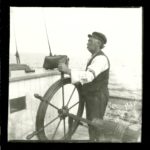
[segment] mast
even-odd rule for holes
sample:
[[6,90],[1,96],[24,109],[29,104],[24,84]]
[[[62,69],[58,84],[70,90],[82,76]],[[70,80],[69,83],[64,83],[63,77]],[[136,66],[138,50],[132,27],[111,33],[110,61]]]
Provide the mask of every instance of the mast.
[[19,54],[18,50],[16,37],[15,30],[15,26],[13,20],[12,23],[13,21],[14,33],[15,42],[16,50],[16,54],[15,52],[16,60],[17,64],[20,64],[21,63]]
[[[44,15],[43,16],[44,24],[46,32],[47,42],[48,40],[49,53],[50,51],[49,56],[52,56],[52,53],[49,40],[47,30],[46,22],[44,18]],[[42,13],[44,14],[44,12]],[[42,8],[42,10],[43,10],[43,9]]]
[[16,53],[15,53],[17,65],[18,64],[22,63],[20,62],[20,58],[18,50],[16,38],[15,34],[15,30],[14,33],[15,41],[16,49]]

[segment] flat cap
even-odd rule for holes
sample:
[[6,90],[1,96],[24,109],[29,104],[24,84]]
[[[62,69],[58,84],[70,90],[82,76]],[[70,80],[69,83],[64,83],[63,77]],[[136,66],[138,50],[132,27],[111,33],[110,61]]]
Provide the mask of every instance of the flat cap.
[[107,43],[107,39],[106,39],[105,35],[99,32],[93,32],[91,36],[91,34],[88,34],[88,37],[93,37],[99,40],[101,40],[105,45]]

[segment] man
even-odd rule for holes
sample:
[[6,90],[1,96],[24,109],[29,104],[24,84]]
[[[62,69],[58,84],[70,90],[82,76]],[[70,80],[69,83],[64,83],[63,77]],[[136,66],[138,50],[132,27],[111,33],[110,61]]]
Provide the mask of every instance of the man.
[[[85,71],[79,71],[71,69],[68,68],[66,64],[60,64],[59,63],[58,68],[60,71],[70,75],[71,76],[71,80],[73,84],[80,82],[82,86],[81,87],[82,97],[84,100],[86,104],[86,116],[88,120],[95,121],[98,119],[103,119],[103,118],[107,104],[109,97],[108,87],[109,73],[110,64],[108,59],[102,51],[103,48],[107,41],[107,40],[104,34],[97,32],[93,32],[92,35],[88,34],[89,39],[87,44],[87,48],[92,55],[90,59],[87,64]],[[94,141],[99,139],[97,138],[101,136],[100,134],[99,136],[94,128],[95,127],[89,126],[89,134],[90,140]]]

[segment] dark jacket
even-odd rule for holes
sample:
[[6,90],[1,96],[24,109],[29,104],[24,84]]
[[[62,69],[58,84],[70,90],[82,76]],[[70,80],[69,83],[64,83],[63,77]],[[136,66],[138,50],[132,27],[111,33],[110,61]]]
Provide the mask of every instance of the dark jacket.
[[108,90],[108,86],[109,74],[110,65],[109,61],[107,57],[103,52],[100,52],[98,53],[92,58],[91,59],[87,65],[86,69],[87,71],[87,68],[92,62],[95,57],[99,55],[103,55],[107,58],[109,67],[108,68],[108,69],[101,73],[92,81],[88,83],[85,83],[83,86],[82,84],[81,90],[82,88],[82,93],[83,95],[88,94],[97,94],[95,93],[105,90],[103,91],[107,91]]

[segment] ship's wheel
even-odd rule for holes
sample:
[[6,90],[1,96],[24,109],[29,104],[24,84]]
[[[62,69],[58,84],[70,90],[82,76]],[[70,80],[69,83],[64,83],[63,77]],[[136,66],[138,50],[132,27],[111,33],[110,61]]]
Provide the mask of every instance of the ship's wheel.
[[[67,115],[69,113],[76,115],[77,117],[81,117],[83,113],[84,107],[84,101],[81,99],[80,86],[79,84],[75,85],[71,84],[71,79],[69,78],[62,78],[53,84],[47,91],[42,99],[42,100],[39,106],[36,118],[36,130],[39,140],[70,140],[72,136],[76,130],[79,124],[79,120],[74,120]],[[38,97],[37,95],[34,96]]]

